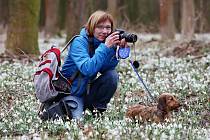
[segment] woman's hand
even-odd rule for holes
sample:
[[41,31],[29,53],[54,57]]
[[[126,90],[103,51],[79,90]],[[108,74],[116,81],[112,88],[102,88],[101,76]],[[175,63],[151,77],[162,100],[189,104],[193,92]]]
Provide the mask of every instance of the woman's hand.
[[105,40],[105,45],[109,48],[115,45],[120,43],[121,41],[119,39],[119,32],[114,32],[108,36]]
[[123,48],[126,47],[130,47],[127,45],[127,41],[126,43],[125,38],[124,38],[120,40],[119,46]]

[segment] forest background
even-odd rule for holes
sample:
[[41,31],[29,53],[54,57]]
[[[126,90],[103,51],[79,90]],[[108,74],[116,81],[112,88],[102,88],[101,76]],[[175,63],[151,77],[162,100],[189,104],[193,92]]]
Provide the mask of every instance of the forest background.
[[0,40],[7,39],[5,45],[7,49],[10,52],[17,54],[22,54],[23,52],[27,54],[39,54],[37,41],[38,37],[38,32],[44,32],[44,35],[49,38],[54,35],[58,35],[67,34],[66,39],[67,40],[76,34],[78,34],[80,29],[86,22],[90,14],[96,10],[105,10],[110,12],[114,17],[116,21],[116,27],[140,33],[160,33],[163,40],[174,39],[176,33],[180,33],[182,36],[182,40],[192,40],[196,33],[205,33],[210,31],[210,18],[207,13],[210,13],[210,2],[206,0],[157,0],[86,0],[39,0],[35,1],[31,0],[26,1],[24,0],[0,0],[0,33],[7,32],[7,37]]

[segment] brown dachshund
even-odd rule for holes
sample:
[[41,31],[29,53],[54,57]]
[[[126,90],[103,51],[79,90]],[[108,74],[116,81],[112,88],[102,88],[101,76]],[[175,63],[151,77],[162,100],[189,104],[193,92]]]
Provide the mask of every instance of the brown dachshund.
[[131,118],[135,120],[136,119],[140,121],[150,121],[158,123],[160,122],[164,122],[166,118],[170,119],[170,112],[179,108],[180,106],[180,104],[178,100],[172,95],[168,93],[164,93],[160,95],[158,99],[158,104],[155,106],[149,106],[141,105],[141,104],[133,106],[129,108],[128,109],[126,113],[126,117],[127,117]]

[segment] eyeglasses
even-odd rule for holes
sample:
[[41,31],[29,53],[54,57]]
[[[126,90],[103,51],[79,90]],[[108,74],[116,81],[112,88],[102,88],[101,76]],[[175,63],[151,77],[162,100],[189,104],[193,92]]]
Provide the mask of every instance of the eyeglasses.
[[107,30],[111,30],[112,29],[111,26],[107,25],[108,26],[100,25],[96,25],[96,29],[97,28],[100,30],[106,29]]

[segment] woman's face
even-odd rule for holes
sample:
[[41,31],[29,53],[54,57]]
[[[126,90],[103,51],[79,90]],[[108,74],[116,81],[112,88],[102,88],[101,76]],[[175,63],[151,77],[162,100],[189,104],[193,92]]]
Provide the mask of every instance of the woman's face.
[[97,24],[93,32],[94,37],[101,41],[104,41],[109,34],[110,34],[112,29],[111,24],[109,20],[104,21],[106,22],[101,22]]

